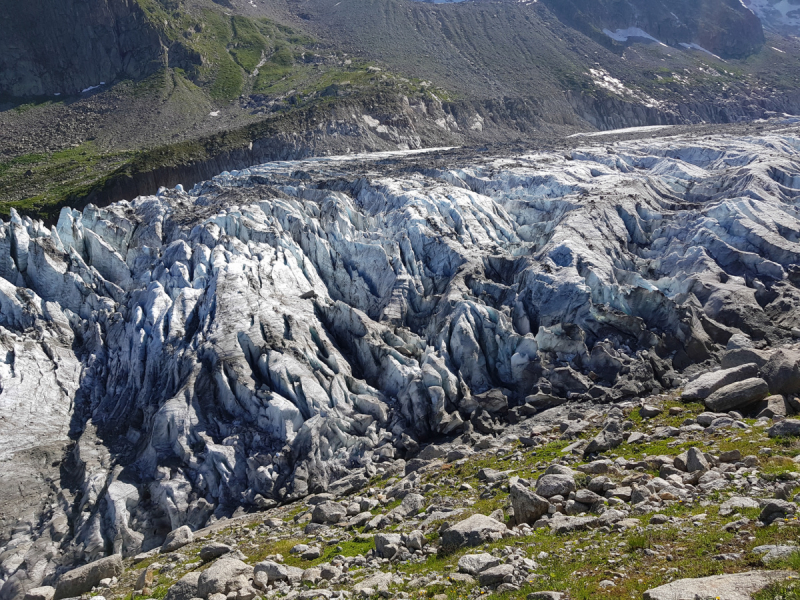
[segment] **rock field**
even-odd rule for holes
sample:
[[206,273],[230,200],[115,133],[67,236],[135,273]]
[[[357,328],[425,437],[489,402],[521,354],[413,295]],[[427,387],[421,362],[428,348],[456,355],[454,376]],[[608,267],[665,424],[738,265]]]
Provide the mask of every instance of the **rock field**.
[[799,567],[795,491],[800,464],[800,296],[800,127],[786,126],[751,136],[655,136],[624,142],[583,141],[567,152],[496,156],[455,154],[450,168],[432,168],[422,152],[269,164],[217,176],[211,181],[80,212],[65,208],[53,228],[14,213],[0,233],[0,600],[59,600],[92,593],[109,599],[250,600],[257,598],[408,597],[649,598],[774,598],[787,592]]

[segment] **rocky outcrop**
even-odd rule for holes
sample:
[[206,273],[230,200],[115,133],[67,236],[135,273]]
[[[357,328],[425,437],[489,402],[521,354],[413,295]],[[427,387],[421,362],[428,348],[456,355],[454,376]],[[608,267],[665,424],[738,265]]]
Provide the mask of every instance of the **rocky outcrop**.
[[[17,598],[27,589],[54,582],[64,568],[113,553],[129,556],[162,546],[170,530],[203,528],[243,507],[253,510],[319,493],[310,527],[346,523],[374,507],[331,505],[332,495],[356,492],[378,473],[413,473],[442,456],[419,447],[434,437],[496,432],[545,406],[639,398],[669,390],[738,352],[763,353],[765,366],[779,344],[790,349],[800,318],[796,281],[790,278],[800,260],[796,210],[799,138],[785,133],[757,138],[677,139],[582,148],[563,154],[474,159],[434,170],[425,157],[383,155],[380,162],[356,158],[272,164],[220,175],[188,192],[180,188],[81,212],[65,209],[52,229],[16,214],[0,228],[0,445],[7,468],[0,489],[11,497],[5,538],[2,597]],[[549,524],[559,532],[598,526],[597,519],[576,516],[597,497],[577,490],[571,471],[562,467],[544,475],[535,488],[539,496],[563,496],[569,515]],[[484,515],[479,523],[464,521],[442,533],[455,546],[501,537],[507,525]],[[589,455],[618,445],[628,431],[620,409],[611,410]],[[419,514],[425,499],[406,490],[391,519]],[[642,491],[598,482],[589,491],[629,501]],[[739,427],[734,417],[709,413],[705,427]],[[35,503],[27,502],[26,486],[41,485],[46,473],[51,482]],[[42,450],[60,444],[69,450],[44,463]],[[209,593],[228,593],[210,580],[197,583]],[[790,381],[782,364],[776,362],[775,381]],[[544,508],[535,497],[527,521]],[[470,454],[453,449],[443,455],[458,460]]]
[[0,38],[2,45],[0,56],[0,95],[19,96],[39,96],[59,94],[76,94],[88,88],[111,82],[122,77],[139,79],[153,73],[168,61],[168,45],[135,0],[68,0],[62,1],[50,0],[35,5],[7,3],[0,4]]

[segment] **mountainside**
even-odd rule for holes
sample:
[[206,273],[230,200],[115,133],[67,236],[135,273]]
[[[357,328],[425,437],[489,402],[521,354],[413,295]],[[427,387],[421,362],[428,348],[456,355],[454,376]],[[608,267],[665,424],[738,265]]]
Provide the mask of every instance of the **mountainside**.
[[[220,175],[187,191],[180,188],[81,212],[64,208],[54,228],[15,214],[0,227],[0,436],[2,452],[2,599],[17,599],[74,565],[115,553],[127,557],[161,546],[170,532],[184,526],[193,531],[244,510],[263,510],[321,492],[342,496],[362,489],[399,457],[411,466],[424,442],[501,435],[508,426],[569,402],[578,408],[684,391],[685,400],[703,398],[712,413],[761,414],[767,394],[784,394],[779,406],[794,410],[800,386],[800,214],[800,130],[789,120],[772,134],[727,136],[686,135],[609,144],[582,143],[578,137],[566,150],[480,157],[445,151],[274,163]],[[622,443],[622,428],[617,419],[579,452],[590,458]],[[721,365],[725,369],[692,385],[686,382]]]
[[138,79],[156,72],[166,62],[167,52],[156,29],[134,0],[50,0],[22,3],[7,0],[0,3],[0,38],[2,46],[0,53],[0,96],[29,97],[33,96],[74,95],[87,88],[125,77]]
[[107,3],[53,6],[43,18],[30,22],[37,9],[3,4],[0,83],[0,214],[7,214],[10,207],[54,221],[61,206],[108,202],[181,181],[192,184],[225,169],[239,168],[267,160],[353,151],[494,143],[537,138],[543,142],[578,131],[649,125],[739,121],[800,112],[800,44],[796,38],[765,34],[755,15],[738,2],[707,0],[696,5],[675,0],[643,3],[583,2],[465,2],[440,5],[402,0],[350,0],[338,4],[320,0],[216,3],[209,0],[117,0]]

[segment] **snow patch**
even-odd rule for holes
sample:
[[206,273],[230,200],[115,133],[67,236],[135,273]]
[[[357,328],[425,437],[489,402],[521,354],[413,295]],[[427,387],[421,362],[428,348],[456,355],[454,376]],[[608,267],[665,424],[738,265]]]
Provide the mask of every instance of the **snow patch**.
[[97,85],[88,87],[82,90],[81,93],[85,93],[98,89],[102,86],[105,85],[105,82],[101,82]]
[[700,51],[705,53],[713,57],[718,60],[725,62],[718,56],[707,50],[701,46],[695,43],[680,43],[679,45],[686,49],[690,49]]
[[773,46],[772,49],[780,53],[785,54],[785,51],[784,51]]
[[626,42],[631,38],[643,38],[659,44],[663,46],[667,46],[659,40],[640,28],[636,27],[630,27],[625,29],[618,29],[612,32],[608,29],[603,29],[603,33],[612,39],[619,42]]
[[213,117],[217,117],[220,115],[220,111],[213,111],[209,113],[209,116]]
[[750,10],[756,14],[766,29],[780,33],[791,33],[796,34],[800,33],[800,6],[790,0],[744,0],[743,2]]
[[654,126],[644,126],[618,129],[585,133],[578,133],[568,136],[569,138],[582,137],[596,137],[620,134],[638,133],[649,132],[666,129],[669,129],[675,126],[669,125],[658,125]]

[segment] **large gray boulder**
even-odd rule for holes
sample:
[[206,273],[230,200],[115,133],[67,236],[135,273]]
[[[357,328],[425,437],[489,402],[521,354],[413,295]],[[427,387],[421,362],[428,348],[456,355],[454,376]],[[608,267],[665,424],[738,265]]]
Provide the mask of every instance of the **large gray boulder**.
[[686,385],[681,396],[682,400],[701,400],[707,398],[710,394],[723,387],[730,384],[757,376],[758,374],[758,366],[754,363],[748,363],[737,367],[706,373],[697,378]]
[[705,405],[708,410],[718,412],[725,412],[741,408],[763,399],[769,395],[769,387],[763,379],[755,377],[732,383],[720,388],[708,396],[705,401]]
[[787,419],[777,423],[768,429],[767,432],[769,437],[777,437],[800,436],[800,420],[794,419]]
[[726,600],[751,600],[754,594],[774,583],[786,580],[795,573],[788,571],[750,571],[741,573],[721,575],[699,578],[682,579],[648,590],[644,594],[644,600],[694,600],[698,598],[718,598]]
[[198,597],[198,584],[201,572],[197,571],[191,571],[185,575],[171,586],[168,591],[165,600],[190,600]]
[[445,530],[442,535],[442,546],[446,548],[455,548],[469,546],[476,546],[488,542],[500,540],[507,529],[506,525],[485,515],[477,514],[464,520]]
[[485,569],[478,574],[478,580],[481,586],[490,586],[499,584],[505,582],[510,582],[513,577],[514,571],[514,566],[510,564],[503,564]]
[[84,593],[88,592],[103,579],[119,576],[123,572],[122,555],[112,555],[74,569],[63,574],[59,579],[56,588],[54,599],[57,600],[79,596]]
[[167,536],[160,550],[161,553],[168,553],[176,550],[192,542],[194,538],[192,530],[187,526],[185,525],[170,532]]
[[761,375],[768,384],[771,394],[795,394],[800,393],[800,351],[791,349],[781,348],[775,352],[761,369]]
[[210,595],[219,593],[226,594],[227,592],[226,586],[228,582],[241,575],[248,577],[252,575],[254,570],[253,567],[236,558],[227,556],[223,556],[213,563],[209,568],[202,572],[198,580],[198,585],[197,589],[198,597],[206,598]]
[[550,498],[558,495],[566,497],[571,492],[576,491],[576,486],[573,477],[569,475],[557,474],[548,474],[540,477],[536,484],[536,493],[543,498]]
[[624,441],[624,433],[623,426],[620,420],[612,419],[607,422],[599,433],[589,443],[584,450],[584,456],[607,451],[617,447]]
[[312,512],[312,523],[326,524],[337,523],[346,518],[347,514],[346,508],[337,502],[326,501],[315,506]]
[[379,533],[374,536],[374,539],[376,550],[382,558],[392,558],[398,551],[402,544],[402,539],[400,534],[388,533]]
[[458,571],[471,575],[475,575],[489,568],[495,567],[500,564],[500,559],[487,553],[482,553],[478,554],[467,554],[461,557],[458,562]]
[[511,485],[510,492],[510,496],[514,513],[514,519],[517,524],[527,523],[532,524],[541,517],[548,512],[549,504],[547,500],[533,491],[517,482]]

